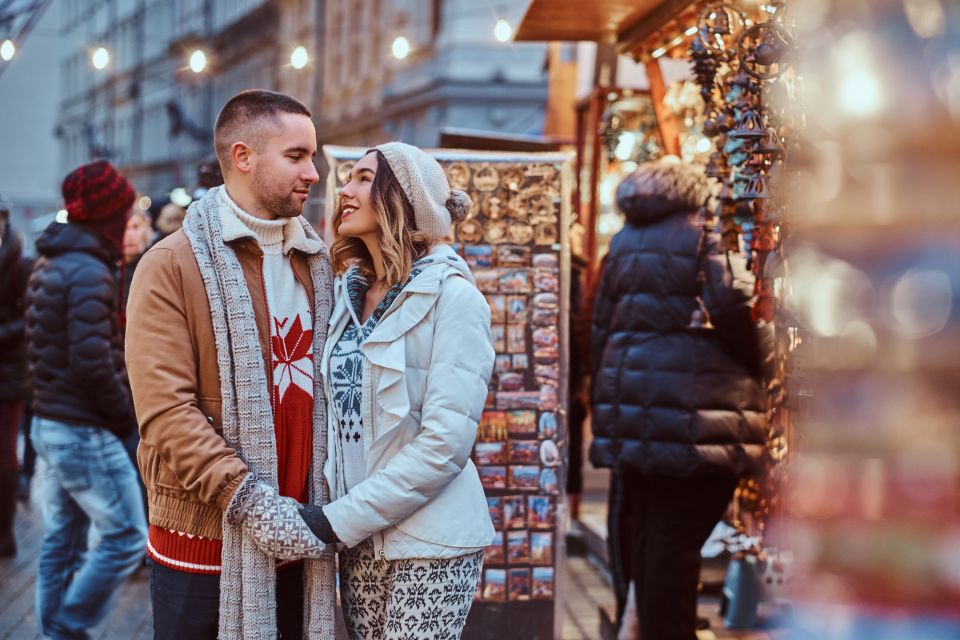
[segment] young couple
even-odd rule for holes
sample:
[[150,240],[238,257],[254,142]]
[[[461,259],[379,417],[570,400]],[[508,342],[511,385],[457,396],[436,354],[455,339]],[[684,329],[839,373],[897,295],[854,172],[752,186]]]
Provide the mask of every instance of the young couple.
[[333,222],[335,240],[330,252],[300,214],[318,175],[314,166],[316,135],[308,108],[289,96],[253,89],[234,96],[222,109],[215,127],[215,147],[226,181],[191,206],[183,227],[144,255],[133,280],[127,312],[126,358],[142,439],[137,459],[149,494],[148,554],[152,559],[151,594],[156,638],[335,638],[335,550],[340,549],[340,600],[350,638],[459,638],[479,580],[483,549],[494,536],[479,478],[470,456],[494,360],[488,307],[465,264],[443,240],[471,204],[465,193],[451,190],[439,163],[419,149],[396,141],[371,150],[356,164],[340,194]]

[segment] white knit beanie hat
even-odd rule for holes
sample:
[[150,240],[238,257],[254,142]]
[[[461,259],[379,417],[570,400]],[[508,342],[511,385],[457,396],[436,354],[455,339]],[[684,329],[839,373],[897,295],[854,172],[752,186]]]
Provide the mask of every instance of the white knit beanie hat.
[[417,229],[433,239],[447,238],[453,221],[459,222],[464,219],[473,203],[466,192],[450,188],[447,178],[440,164],[430,155],[415,146],[400,142],[390,142],[376,147],[383,155],[400,184],[403,191],[413,208]]

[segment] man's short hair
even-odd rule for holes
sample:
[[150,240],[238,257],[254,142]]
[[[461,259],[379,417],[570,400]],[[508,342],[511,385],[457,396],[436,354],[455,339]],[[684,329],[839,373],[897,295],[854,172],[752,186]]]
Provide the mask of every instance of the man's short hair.
[[265,133],[262,129],[257,130],[256,125],[259,121],[268,120],[274,125],[279,125],[281,114],[287,113],[312,117],[310,110],[300,101],[290,96],[281,93],[259,89],[244,90],[229,99],[221,110],[215,123],[214,144],[216,153],[223,171],[227,171],[230,166],[231,146],[240,139],[255,147],[262,141]]

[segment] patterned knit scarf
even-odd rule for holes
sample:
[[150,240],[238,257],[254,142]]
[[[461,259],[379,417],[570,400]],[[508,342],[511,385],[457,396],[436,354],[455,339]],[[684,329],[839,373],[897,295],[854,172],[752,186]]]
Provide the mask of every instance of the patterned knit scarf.
[[[252,301],[241,266],[235,252],[224,243],[220,223],[218,187],[211,190],[199,201],[192,204],[184,223],[184,230],[195,254],[211,310],[220,376],[224,440],[236,450],[259,480],[277,488],[277,455],[269,385],[266,377]],[[277,634],[275,580],[275,560],[261,551],[240,527],[228,524],[224,516],[219,626],[219,638],[226,640],[275,638]],[[335,572],[333,547],[322,559],[305,561],[304,637],[313,640],[332,640],[335,635]],[[327,325],[332,307],[332,273],[329,255],[325,249],[308,259],[315,294],[314,325],[323,329],[314,331],[313,353],[323,353]],[[325,402],[315,401],[313,412],[313,456],[310,480],[310,499],[313,504],[326,504],[329,500],[329,489],[322,474],[327,452]],[[324,398],[321,377],[317,371],[314,376],[314,398]],[[320,240],[308,223],[301,221],[308,238]]]

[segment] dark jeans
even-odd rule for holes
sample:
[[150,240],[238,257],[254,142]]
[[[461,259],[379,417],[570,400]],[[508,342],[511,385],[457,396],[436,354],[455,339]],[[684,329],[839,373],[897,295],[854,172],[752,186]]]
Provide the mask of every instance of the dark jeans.
[[[611,562],[618,563],[624,585],[634,580],[641,637],[645,640],[696,640],[696,610],[701,559],[700,550],[718,521],[722,518],[737,485],[736,479],[723,477],[679,478],[660,476],[642,476],[628,470],[621,470],[615,476],[620,487],[611,487],[611,499],[619,501],[618,509],[611,503],[611,530],[619,533],[610,536]],[[619,592],[618,615],[622,616],[625,601]]]
[[[154,640],[216,640],[219,620],[219,595],[220,577],[216,575],[206,575],[181,572],[153,563],[150,586],[154,618]],[[279,636],[280,640],[300,640],[303,636],[303,563],[298,564],[277,570],[276,604]]]

